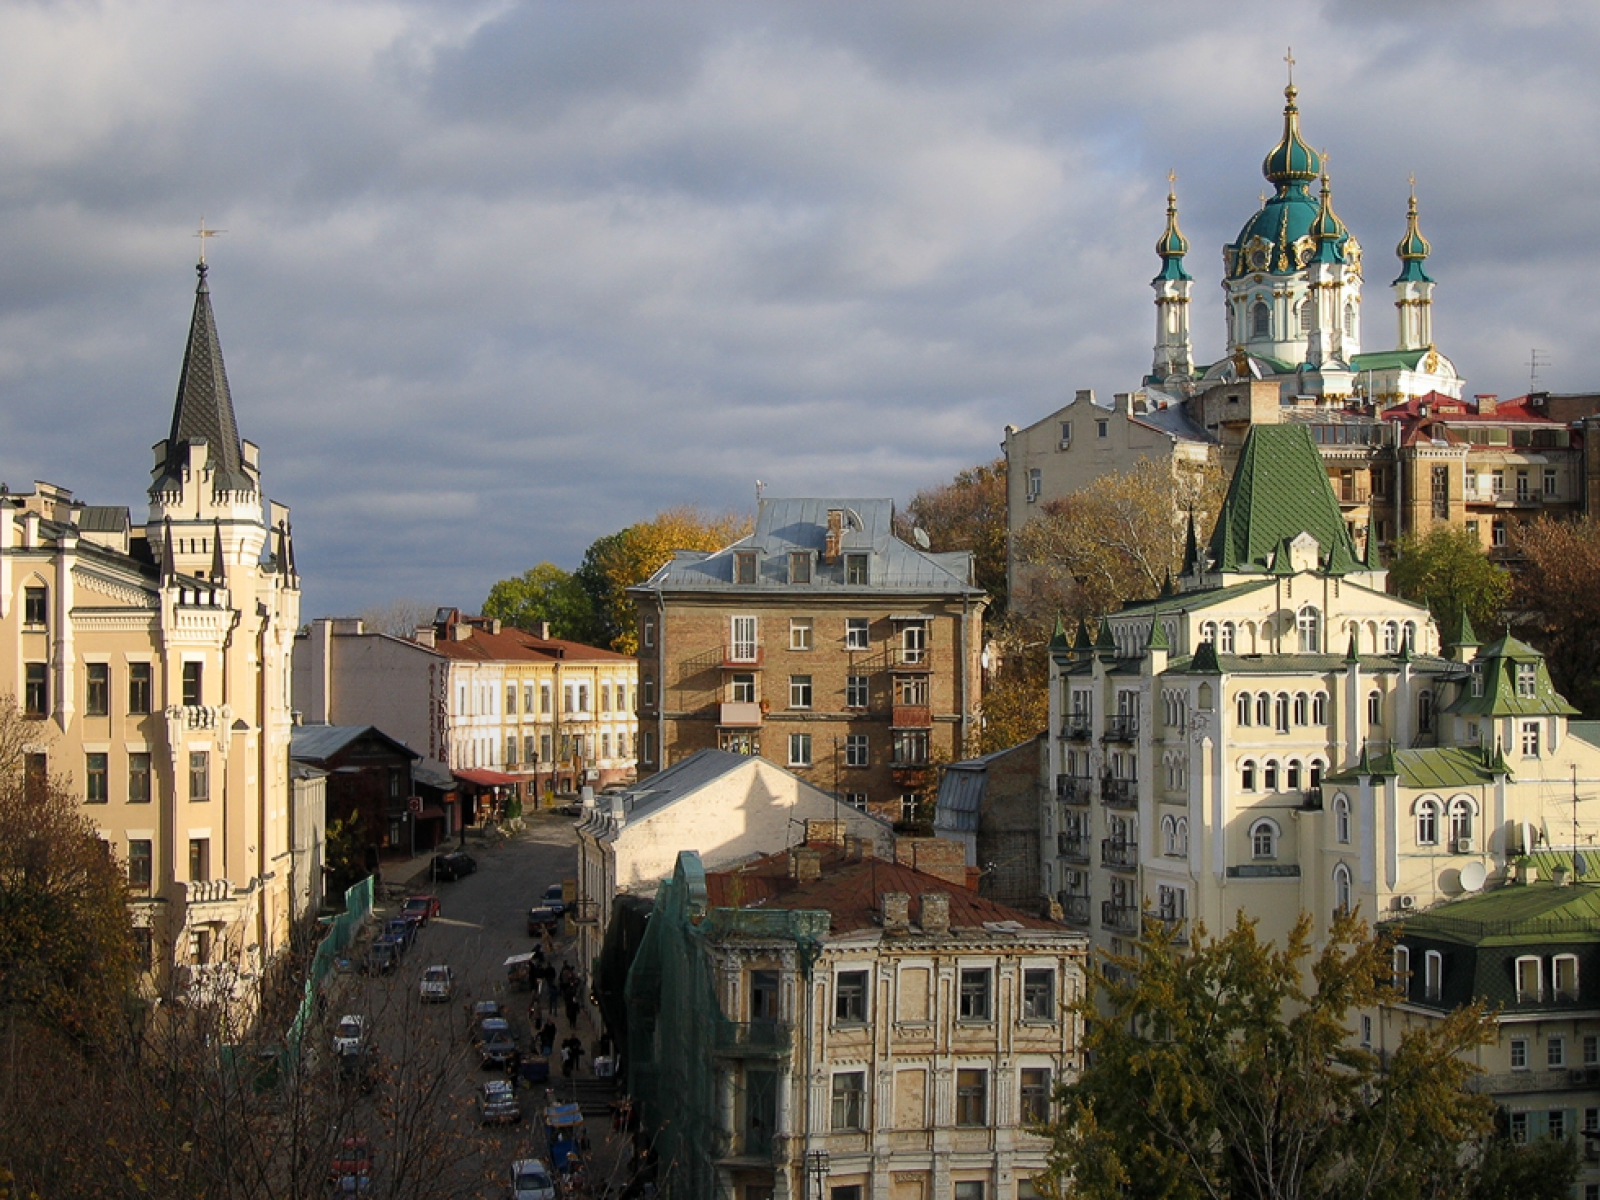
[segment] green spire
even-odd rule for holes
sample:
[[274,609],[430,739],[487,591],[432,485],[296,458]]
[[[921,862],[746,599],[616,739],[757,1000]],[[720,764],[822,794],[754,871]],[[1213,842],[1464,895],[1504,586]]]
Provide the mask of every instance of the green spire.
[[1165,231],[1156,244],[1155,250],[1164,265],[1155,280],[1189,280],[1193,278],[1184,270],[1183,259],[1189,249],[1188,241],[1181,232],[1178,225],[1178,212],[1175,191],[1175,173],[1169,172],[1169,191],[1167,199],[1167,219]]
[[1170,645],[1165,630],[1164,622],[1157,616],[1152,622],[1150,632],[1146,642],[1146,650],[1157,650],[1170,651]]
[[1347,652],[1345,656],[1345,662],[1352,664],[1359,663],[1359,657],[1357,639],[1357,635],[1353,630],[1350,635]]
[[1305,424],[1254,425],[1249,432],[1211,540],[1210,555],[1216,570],[1266,572],[1274,550],[1303,533],[1309,533],[1328,556],[1328,571],[1339,575],[1352,570],[1357,560],[1354,545],[1335,498],[1322,459]]
[[1048,647],[1052,651],[1071,649],[1069,643],[1063,618],[1058,615]]
[[1318,244],[1313,261],[1331,263],[1342,263],[1344,258],[1343,245],[1348,238],[1348,230],[1333,211],[1331,200],[1331,186],[1328,175],[1325,171],[1321,177],[1321,190],[1318,213],[1311,225],[1309,234]]
[[1089,632],[1085,619],[1080,616],[1074,648],[1083,651],[1092,650],[1094,643]]
[[1214,642],[1208,640],[1201,643],[1192,657],[1189,669],[1191,673],[1204,674],[1221,674],[1221,667]]
[[1479,643],[1464,604],[1459,609],[1457,629],[1453,644],[1459,647],[1477,647]]
[[1098,624],[1098,635],[1095,646],[1097,650],[1110,650],[1114,652],[1117,648],[1110,626],[1109,622],[1105,617],[1101,617]]
[[1176,593],[1170,568],[1166,572],[1163,584],[1159,594],[1159,598],[1172,598]]
[[1401,273],[1394,282],[1433,282],[1424,270],[1423,263],[1431,252],[1431,246],[1421,234],[1418,224],[1417,205],[1413,182],[1413,187],[1408,204],[1407,227],[1405,235],[1397,246],[1396,252],[1402,263]]

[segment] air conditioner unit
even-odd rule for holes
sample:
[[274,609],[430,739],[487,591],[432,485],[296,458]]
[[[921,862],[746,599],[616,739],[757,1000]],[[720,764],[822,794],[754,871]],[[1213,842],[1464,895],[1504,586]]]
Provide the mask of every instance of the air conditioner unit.
[[1406,894],[1396,895],[1393,899],[1395,908],[1399,910],[1406,911],[1414,909],[1416,905],[1416,899],[1414,895]]
[[1454,852],[1458,854],[1473,854],[1477,852],[1476,839],[1472,837],[1463,837],[1457,839],[1454,846]]
[[1059,450],[1069,450],[1073,440],[1069,437],[1063,437],[1059,443]]

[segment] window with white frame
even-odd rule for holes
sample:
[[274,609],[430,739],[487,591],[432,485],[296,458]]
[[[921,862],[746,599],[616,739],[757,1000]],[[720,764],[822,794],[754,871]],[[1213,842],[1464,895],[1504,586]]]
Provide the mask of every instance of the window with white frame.
[[901,632],[902,657],[901,661],[906,664],[918,664],[925,661],[927,650],[927,628],[923,622],[913,622],[905,625]]
[[1382,722],[1382,694],[1375,690],[1369,693],[1367,700],[1367,721],[1370,726],[1380,726]]
[[868,677],[864,675],[847,675],[846,680],[846,707],[855,708],[865,708],[868,704]]
[[790,651],[808,651],[812,649],[813,622],[811,618],[791,618],[789,647]]
[[1255,725],[1271,728],[1273,722],[1272,717],[1272,696],[1266,692],[1261,692],[1255,698]]
[[1022,1015],[1024,1020],[1054,1020],[1060,1015],[1057,1010],[1055,995],[1056,971],[1052,968],[1025,968],[1023,972],[1022,1003]]
[[1276,823],[1269,819],[1264,818],[1255,822],[1250,829],[1251,852],[1254,859],[1272,859],[1276,857],[1280,830]]
[[1320,653],[1322,640],[1321,633],[1322,624],[1320,612],[1313,606],[1308,605],[1300,610],[1297,617],[1299,651],[1303,653]]
[[1444,968],[1443,954],[1436,950],[1427,950],[1424,957],[1424,998],[1435,1002],[1441,999]]
[[1187,896],[1185,888],[1168,885],[1159,885],[1157,895],[1157,916],[1164,921],[1172,922],[1187,919]]
[[1288,733],[1290,729],[1290,716],[1291,708],[1288,693],[1278,693],[1274,700],[1274,728],[1281,733]]
[[834,1073],[832,1080],[831,1129],[838,1131],[854,1131],[864,1129],[866,1096],[865,1073],[860,1071]]
[[1519,698],[1530,699],[1536,697],[1536,668],[1533,663],[1515,663],[1515,685],[1516,693]]
[[1250,727],[1253,710],[1253,698],[1250,692],[1240,692],[1236,698],[1236,723],[1242,727]]
[[758,658],[758,631],[757,618],[753,616],[733,616],[731,622],[730,660],[736,662],[755,662]]
[[789,738],[789,766],[812,766],[812,735],[808,733],[790,733]]
[[1520,732],[1520,738],[1521,752],[1524,757],[1539,757],[1541,748],[1541,727],[1539,721],[1526,721],[1521,723]]
[[1030,503],[1036,501],[1042,492],[1042,471],[1038,468],[1031,468],[1028,473],[1027,490],[1027,498]]
[[1391,981],[1393,988],[1403,996],[1409,992],[1410,978],[1410,949],[1404,945],[1395,945],[1392,951],[1392,974]]
[[1552,1069],[1560,1069],[1566,1066],[1565,1040],[1562,1034],[1550,1034],[1546,1040],[1546,1066]]
[[792,585],[804,585],[811,583],[811,571],[812,559],[810,551],[794,551],[789,554],[789,580]]
[[868,795],[863,792],[846,792],[845,797],[846,804],[857,811],[865,812],[868,808]]
[[1326,693],[1319,692],[1312,695],[1311,724],[1317,726],[1327,725],[1327,697]]
[[1336,841],[1340,844],[1349,844],[1351,840],[1351,807],[1349,799],[1341,793],[1335,797],[1333,805],[1335,832]]
[[846,628],[845,649],[850,650],[866,650],[870,648],[870,623],[868,618],[846,618]]
[[845,766],[850,767],[866,767],[870,765],[869,746],[869,737],[865,734],[851,734],[846,736],[845,743]]
[[1527,1038],[1512,1038],[1509,1042],[1509,1057],[1510,1065],[1513,1070],[1527,1070],[1529,1065],[1528,1042]]
[[789,709],[811,709],[813,696],[812,678],[809,674],[803,675],[790,675],[789,700]]
[[1279,790],[1280,782],[1280,770],[1278,761],[1274,759],[1268,759],[1265,764],[1263,770],[1263,790],[1270,792],[1275,792]]
[[1340,913],[1350,913],[1353,909],[1353,885],[1351,872],[1345,864],[1339,863],[1333,870],[1333,887],[1336,911]]
[[868,1019],[869,983],[869,973],[864,970],[840,971],[835,978],[835,1022],[839,1024],[864,1024]]
[[1588,1034],[1583,1036],[1582,1050],[1584,1066],[1600,1066],[1600,1035]]
[[1543,964],[1539,956],[1517,956],[1515,963],[1516,998],[1519,1003],[1528,1002],[1537,1002],[1543,1000]]
[[1223,622],[1220,628],[1220,638],[1218,649],[1221,653],[1233,653],[1235,649],[1236,633],[1236,625],[1232,622]]
[[1397,653],[1399,648],[1399,626],[1397,622],[1389,621],[1384,624],[1382,632],[1383,638],[1383,653],[1388,654]]
[[730,685],[730,700],[734,703],[756,703],[757,692],[756,683],[756,676],[754,672],[735,672],[731,674]]
[[1241,791],[1251,792],[1256,790],[1257,782],[1257,766],[1255,762],[1247,759],[1241,762],[1240,769]]
[[1298,726],[1304,726],[1308,724],[1309,712],[1309,696],[1304,692],[1294,694],[1293,703],[1293,725]]
[[1526,1145],[1529,1139],[1528,1113],[1524,1111],[1514,1111],[1508,1114],[1508,1133],[1514,1145]]
[[1302,783],[1303,769],[1301,761],[1297,759],[1290,759],[1285,768],[1285,784],[1286,790],[1297,791],[1301,789]]
[[1207,621],[1200,624],[1199,639],[1202,643],[1210,642],[1214,647],[1217,641],[1218,629],[1217,623],[1213,621]]
[[1452,800],[1450,808],[1450,840],[1454,845],[1471,839],[1473,835],[1473,804],[1469,797],[1459,796]]
[[1418,845],[1429,846],[1438,844],[1438,826],[1440,807],[1439,801],[1431,797],[1423,797],[1417,803],[1415,811],[1416,815],[1416,839]]
[[1552,980],[1556,1001],[1575,1001],[1579,999],[1579,960],[1576,955],[1568,954],[1555,955],[1552,961]]

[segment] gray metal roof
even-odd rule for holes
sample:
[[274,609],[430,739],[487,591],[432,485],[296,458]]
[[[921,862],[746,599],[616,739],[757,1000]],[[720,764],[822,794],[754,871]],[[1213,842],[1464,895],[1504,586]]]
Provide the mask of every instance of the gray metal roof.
[[125,506],[86,505],[79,511],[77,523],[79,529],[84,532],[99,532],[124,533],[130,529],[130,510]]
[[291,732],[291,758],[315,762],[324,761],[358,739],[371,732],[420,759],[418,753],[371,725],[345,726],[323,725],[295,726]]
[[1153,407],[1146,411],[1133,414],[1130,420],[1167,434],[1180,441],[1212,444],[1217,440],[1189,418],[1184,409],[1178,403],[1160,407]]
[[[680,551],[634,592],[685,590],[756,592],[773,589],[796,594],[874,594],[887,592],[981,597],[982,591],[970,584],[972,555],[968,552],[927,553],[893,535],[894,504],[892,500],[845,498],[762,499],[753,534],[715,553]],[[844,512],[844,530],[835,562],[823,562],[831,510]],[[757,550],[757,583],[736,584],[734,572],[737,551]],[[845,583],[846,555],[868,554],[867,584]],[[790,554],[803,551],[810,555],[811,583],[790,583]]]

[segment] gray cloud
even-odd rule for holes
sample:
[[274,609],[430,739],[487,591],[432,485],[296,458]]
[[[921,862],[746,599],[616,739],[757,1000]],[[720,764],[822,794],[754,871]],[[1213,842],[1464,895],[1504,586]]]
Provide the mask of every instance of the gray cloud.
[[1600,17],[1584,4],[1191,3],[1159,6],[1039,3],[426,3],[135,3],[0,9],[0,479],[50,478],[97,502],[136,502],[148,480],[148,446],[165,433],[189,308],[191,233],[201,213],[229,233],[211,246],[215,303],[243,433],[262,446],[270,494],[294,506],[308,617],[406,595],[476,607],[491,582],[545,558],[573,566],[590,540],[673,503],[747,507],[759,476],[773,494],[842,492],[902,496],[995,453],[1003,424],[1034,420],[1080,387],[1133,387],[1149,360],[1150,291],[1168,167],[1176,168],[1196,290],[1197,353],[1220,353],[1219,250],[1254,208],[1261,159],[1279,132],[1284,45],[1295,45],[1306,136],[1331,151],[1337,207],[1368,250],[1366,344],[1392,339],[1385,288],[1413,171],[1434,256],[1436,337],[1479,391],[1523,391],[1529,347],[1549,351],[1546,387],[1591,389],[1594,157]]

